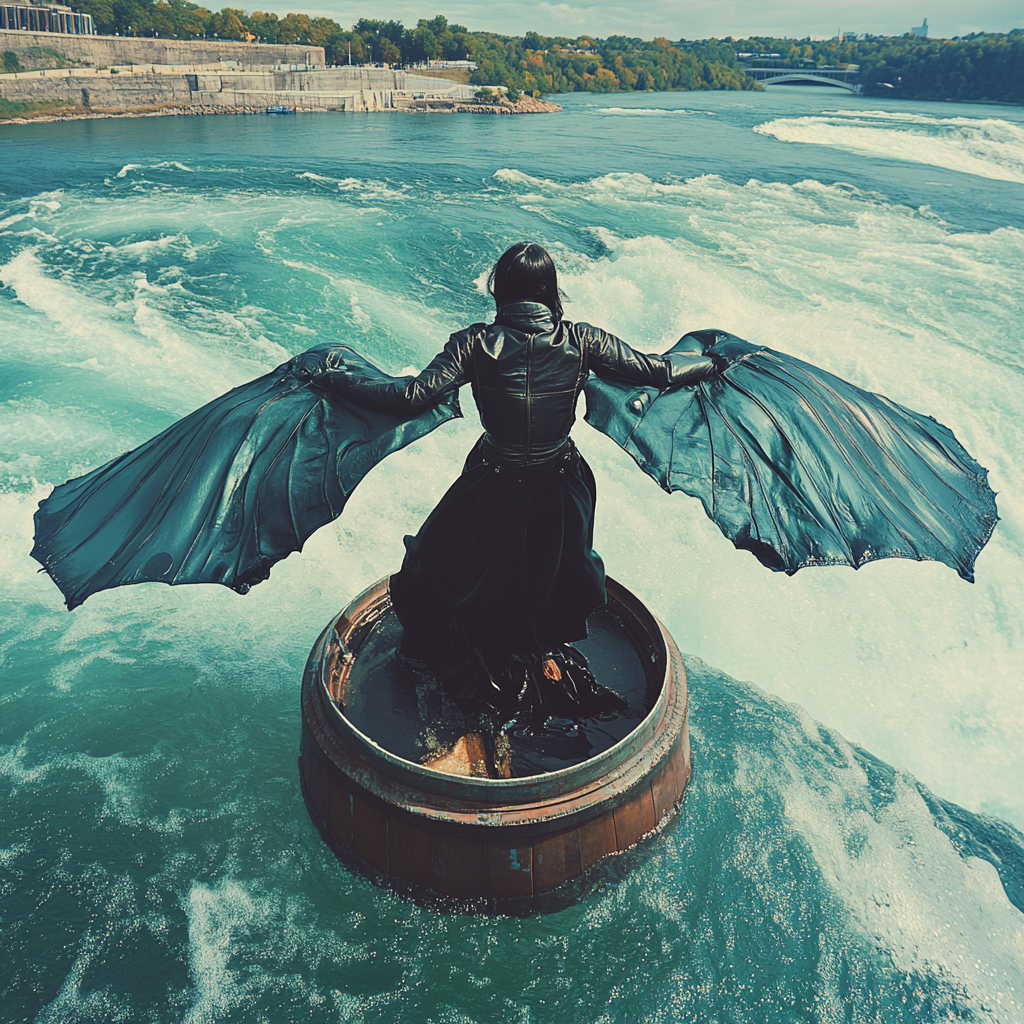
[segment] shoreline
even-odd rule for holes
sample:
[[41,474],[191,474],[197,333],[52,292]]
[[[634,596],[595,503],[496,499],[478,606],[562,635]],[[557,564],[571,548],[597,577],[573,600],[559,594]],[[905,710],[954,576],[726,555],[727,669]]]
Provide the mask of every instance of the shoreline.
[[[0,119],[0,125],[22,125],[98,119],[163,117],[167,116],[256,115],[266,114],[266,107],[207,105],[169,106],[153,109],[140,108],[133,110],[107,111],[68,107],[66,112],[58,110],[27,117],[15,117]],[[518,103],[486,104],[475,104],[436,100],[414,101],[414,106],[379,109],[365,113],[430,114],[465,114],[499,116],[554,113],[564,109],[558,104],[531,97],[522,97]],[[293,114],[354,113],[323,108],[296,109]]]
[[[34,115],[0,118],[0,126],[118,118],[139,118],[173,116],[248,115],[266,114],[266,107],[214,105],[168,105],[159,107],[141,107],[133,109],[86,109],[78,105]],[[563,106],[546,99],[537,99],[523,95],[517,103],[479,104],[441,99],[416,100],[409,106],[360,111],[346,111],[321,107],[294,110],[294,114],[332,113],[471,114],[475,115],[502,116],[561,112]],[[913,101],[937,104],[951,103],[1021,107],[1012,101],[948,99],[913,100]],[[895,98],[878,95],[862,95],[863,100],[890,100]],[[688,90],[661,90],[656,92],[679,92]]]

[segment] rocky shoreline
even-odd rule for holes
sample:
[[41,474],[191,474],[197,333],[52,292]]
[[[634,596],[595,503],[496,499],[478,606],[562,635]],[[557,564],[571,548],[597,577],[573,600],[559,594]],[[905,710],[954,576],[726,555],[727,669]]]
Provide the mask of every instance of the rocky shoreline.
[[[263,114],[267,108],[247,106],[200,105],[167,106],[121,110],[86,109],[80,106],[51,110],[34,115],[0,119],[0,124],[25,124],[94,119],[174,116],[239,115]],[[415,101],[412,106],[387,109],[387,113],[506,115],[552,113],[560,111],[562,106],[545,100],[522,96],[516,104],[506,100],[490,104],[466,103],[442,100]],[[297,113],[326,113],[324,109],[298,110]]]
[[417,112],[430,113],[460,113],[498,115],[506,115],[544,113],[553,113],[563,110],[560,105],[541,99],[522,95],[516,103],[505,100],[493,104],[475,103],[460,103],[456,101],[433,100],[415,101],[417,105],[412,109]]

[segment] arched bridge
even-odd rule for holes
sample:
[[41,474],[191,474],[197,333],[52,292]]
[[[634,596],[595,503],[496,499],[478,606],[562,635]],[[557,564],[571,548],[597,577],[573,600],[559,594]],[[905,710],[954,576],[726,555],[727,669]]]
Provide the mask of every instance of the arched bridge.
[[815,84],[837,87],[852,92],[860,92],[861,86],[855,83],[857,72],[838,68],[818,68],[806,69],[784,68],[744,68],[745,73],[763,85],[784,84]]

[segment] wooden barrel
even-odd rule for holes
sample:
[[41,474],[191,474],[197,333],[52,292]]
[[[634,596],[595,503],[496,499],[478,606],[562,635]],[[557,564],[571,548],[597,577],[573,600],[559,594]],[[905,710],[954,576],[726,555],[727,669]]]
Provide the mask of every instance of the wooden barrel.
[[581,892],[599,861],[632,847],[674,813],[690,775],[687,684],[681,656],[669,633],[634,595],[609,578],[608,599],[641,655],[647,680],[650,711],[632,732],[599,755],[565,769],[524,778],[496,779],[447,774],[396,756],[354,726],[342,709],[347,679],[372,630],[391,611],[387,578],[366,589],[322,632],[307,661],[301,697],[303,723],[299,764],[303,794],[313,822],[337,855],[377,880],[428,901],[441,896],[472,907],[503,912],[528,912],[558,903],[558,893]]

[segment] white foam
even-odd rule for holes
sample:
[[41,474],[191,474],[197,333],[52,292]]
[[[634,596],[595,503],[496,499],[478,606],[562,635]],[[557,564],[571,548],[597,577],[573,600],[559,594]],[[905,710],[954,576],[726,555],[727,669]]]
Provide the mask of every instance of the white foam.
[[[724,677],[696,659],[687,659],[695,712],[690,724],[695,756],[683,841],[668,840],[609,907],[587,908],[593,926],[636,911],[635,900],[680,927],[669,939],[687,950],[710,948],[723,972],[748,963],[748,945],[785,947],[791,963],[813,962],[816,1011],[823,1020],[839,1019],[866,983],[878,1004],[898,1006],[903,993],[921,1000],[919,1020],[952,1020],[951,1009],[969,1007],[970,1018],[995,1024],[1021,1019],[1024,1003],[1024,917],[1010,902],[991,862],[963,856],[937,821],[913,780],[875,764],[868,769],[841,735],[819,726],[803,710]],[[666,949],[666,981],[681,986],[680,999],[694,1001],[694,988],[683,950]],[[710,835],[706,848],[688,849],[694,836]],[[675,963],[686,965],[672,978]]]
[[[608,440],[581,425],[574,436],[598,475],[597,547],[612,573],[637,590],[668,623],[682,646],[739,678],[752,679],[788,698],[893,764],[904,766],[944,796],[1024,824],[1024,780],[1017,751],[1024,748],[1024,718],[1020,690],[1024,612],[1024,470],[1018,454],[1024,449],[1019,323],[1024,321],[1019,265],[1024,233],[1013,227],[985,233],[955,231],[927,211],[915,211],[850,187],[813,182],[733,184],[715,176],[658,183],[638,174],[614,174],[579,183],[552,182],[509,169],[495,175],[518,197],[528,193],[559,218],[584,208],[608,257],[578,257],[562,274],[567,316],[606,326],[639,347],[660,351],[687,330],[715,326],[799,356],[948,424],[991,475],[1003,520],[978,562],[977,585],[965,585],[947,567],[888,559],[854,573],[847,569],[804,570],[792,579],[765,571],[749,554],[736,553],[691,498],[664,495]],[[611,216],[634,227],[633,238],[601,225]]]
[[[945,422],[991,472],[1003,519],[978,565],[978,583],[970,588],[943,566],[887,561],[861,570],[804,570],[791,580],[771,573],[727,543],[693,499],[665,495],[612,443],[581,423],[575,437],[598,475],[597,546],[612,573],[634,589],[667,621],[684,649],[785,696],[882,757],[913,772],[944,797],[1024,823],[1018,751],[1024,744],[1019,703],[1024,532],[1019,324],[1024,317],[1018,283],[1022,231],[956,232],[927,210],[912,210],[850,186],[752,181],[736,185],[712,174],[686,181],[623,173],[561,183],[505,167],[470,198],[519,208],[526,197],[551,220],[591,232],[589,249],[551,241],[568,297],[567,315],[607,327],[642,348],[661,350],[687,330],[715,325],[799,356]],[[31,244],[0,271],[17,293],[8,329],[17,357],[39,367],[41,381],[54,366],[84,364],[82,372],[174,417],[281,360],[258,342],[270,311],[198,302],[188,287],[158,269],[178,252],[156,250],[154,272],[118,268],[119,306],[112,308],[103,275],[60,274],[62,256]],[[323,530],[244,600],[216,586],[173,590],[154,584],[96,596],[74,615],[75,631],[116,633],[124,621],[157,620],[200,671],[206,650],[278,664],[279,654],[251,641],[252,622],[266,621],[297,650],[352,593],[398,566],[403,533],[414,531],[460,467],[477,429],[473,415],[385,461],[357,491],[338,527]],[[224,212],[197,198],[190,213],[173,194],[114,202],[95,215],[127,226],[138,210],[142,226],[132,232],[199,237],[190,225],[212,217],[253,239],[272,266],[294,276],[360,348],[391,372],[425,364],[454,328],[445,291],[402,289],[295,241],[296,227],[330,218],[330,202],[306,195],[277,198],[261,210],[223,198]],[[30,488],[58,457],[84,469],[144,439],[133,422],[109,422],[113,398],[85,387],[72,411],[40,399],[16,398],[5,421],[11,485]],[[59,595],[28,558],[35,490],[31,498],[0,497],[0,507],[17,519],[17,530],[4,538],[10,585],[35,608],[60,609]],[[465,287],[479,291],[485,278],[471,265]],[[303,346],[313,342],[298,305]],[[50,226],[59,234],[63,208]]]
[[[240,363],[237,356],[217,351],[192,332],[187,340],[150,306],[150,300],[158,290],[132,272],[133,296],[111,306],[110,300],[65,280],[45,265],[36,246],[25,247],[0,268],[0,280],[15,293],[19,302],[44,318],[46,327],[23,320],[16,325],[23,341],[18,346],[18,357],[43,367],[95,359],[102,372],[120,386],[135,386],[138,393],[163,393],[161,404],[181,414],[252,376],[253,363]],[[18,306],[13,307],[10,316],[19,317]]]
[[[257,881],[246,881],[231,875],[213,884],[193,882],[182,905],[188,919],[188,960],[192,985],[185,1021],[189,1024],[201,1024],[231,1016],[233,1011],[250,1009],[256,1000],[281,993],[282,983],[290,1008],[299,1000],[306,1005],[327,1011],[329,1020],[364,1021],[364,1010],[386,1006],[400,997],[396,991],[360,996],[342,990],[344,973],[359,969],[361,962],[376,955],[364,941],[344,941],[332,921],[325,929],[307,899],[282,899],[278,892]],[[341,923],[349,932],[360,916],[358,911],[347,910]],[[310,973],[310,965],[328,972],[328,985]]]
[[151,258],[157,258],[168,250],[177,250],[185,260],[193,261],[198,258],[199,252],[186,234],[161,235],[157,238],[139,240],[132,242],[122,242],[116,245],[107,244],[103,247],[106,253],[112,257],[126,257],[138,261],[146,261]]
[[55,193],[46,194],[44,193],[28,201],[28,208],[17,213],[12,214],[0,220],[0,231],[4,231],[23,220],[36,218],[44,212],[49,213],[55,213],[61,208],[61,201],[57,198],[49,198],[48,195],[59,195]]
[[410,188],[409,184],[403,183],[396,186],[385,181],[370,178],[346,177],[338,178],[324,175],[314,172],[307,171],[296,174],[297,178],[332,186],[342,193],[364,193],[371,197],[379,199],[401,200],[407,198]]
[[620,116],[637,116],[646,117],[681,116],[698,115],[715,116],[712,112],[675,108],[627,107],[596,107],[596,111],[601,115]]
[[124,178],[133,173],[139,171],[172,169],[188,173],[194,173],[195,169],[188,166],[178,161],[161,161],[153,164],[147,164],[129,163],[124,165],[116,174],[116,179]]
[[66,1024],[70,1021],[91,1021],[100,1020],[114,1024],[129,1024],[133,1020],[131,1007],[126,1000],[113,997],[106,990],[82,991],[82,984],[88,969],[102,953],[103,937],[88,931],[79,943],[74,962],[66,975],[56,996],[42,1008],[35,1020],[37,1024]]
[[1000,119],[959,117],[946,118],[900,112],[858,111],[825,111],[821,115],[776,119],[756,126],[753,131],[785,141],[833,147],[855,153],[926,164],[993,179],[1024,182],[1024,125]]
[[249,926],[256,914],[256,907],[245,888],[230,878],[215,887],[198,884],[192,886],[185,908],[189,923],[189,963],[195,994],[186,1021],[201,1024],[219,1017],[228,1011],[239,996],[236,974],[228,967],[235,944],[245,943]]
[[[785,817],[812,846],[816,866],[862,930],[879,946],[888,952],[899,970],[927,975],[941,963],[945,981],[966,987],[972,1004],[990,1011],[983,1019],[999,1022],[1024,1015],[1024,919],[1007,898],[995,868],[986,861],[961,856],[934,823],[935,818],[911,780],[896,776],[893,799],[879,807],[872,804],[869,781],[842,737],[832,733],[828,745],[846,759],[846,765],[814,766],[820,770],[801,771],[798,750],[773,769],[790,777],[783,790]],[[751,795],[759,787],[767,766],[740,754],[741,789]],[[806,728],[816,735],[820,730],[807,718]]]

